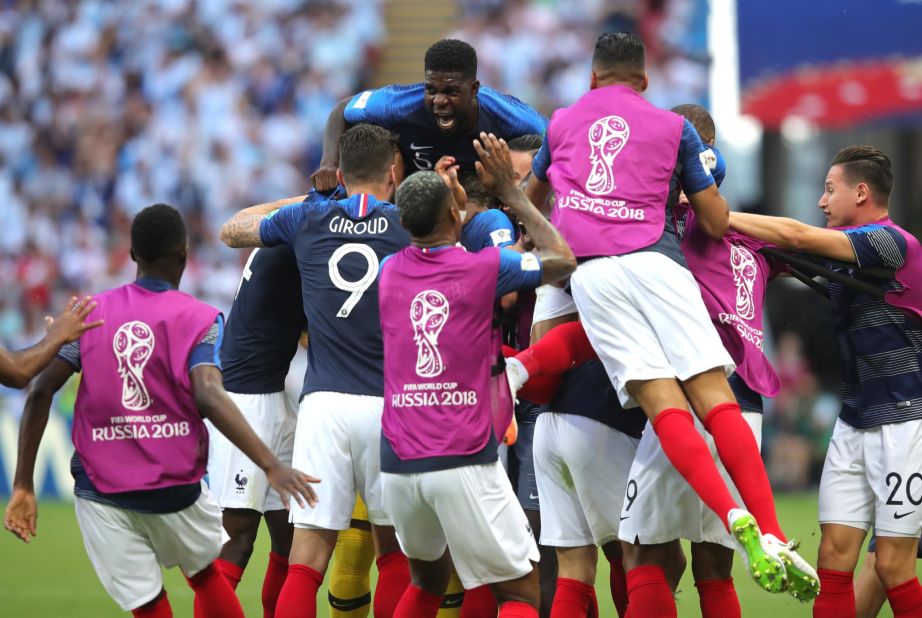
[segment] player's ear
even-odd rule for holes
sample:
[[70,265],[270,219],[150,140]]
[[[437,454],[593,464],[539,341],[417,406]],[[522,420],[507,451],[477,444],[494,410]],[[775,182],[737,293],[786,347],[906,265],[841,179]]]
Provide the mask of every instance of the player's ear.
[[642,85],[640,91],[642,93],[646,91],[649,85],[649,77],[646,71],[644,71]]
[[337,183],[342,186],[344,187],[346,186],[341,170],[337,168],[336,173]]
[[870,197],[870,191],[869,187],[866,183],[860,182],[855,186],[856,196],[856,205],[860,207],[866,205]]
[[598,86],[598,79],[597,75],[594,70],[591,73],[591,75],[589,89],[592,90],[596,89]]
[[476,97],[479,91],[480,85],[480,84],[479,80],[475,79],[472,83],[471,88],[471,92],[473,97]]
[[137,263],[137,259],[134,250],[132,249],[134,248],[130,249],[130,257],[133,262]]

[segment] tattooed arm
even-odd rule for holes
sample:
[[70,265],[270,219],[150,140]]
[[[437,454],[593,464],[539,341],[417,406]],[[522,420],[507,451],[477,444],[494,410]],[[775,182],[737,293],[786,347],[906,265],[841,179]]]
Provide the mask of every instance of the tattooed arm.
[[272,202],[249,207],[238,212],[221,227],[220,238],[227,246],[234,248],[253,247],[260,247],[264,246],[260,236],[260,224],[267,215],[289,204],[304,202],[307,195],[283,199]]

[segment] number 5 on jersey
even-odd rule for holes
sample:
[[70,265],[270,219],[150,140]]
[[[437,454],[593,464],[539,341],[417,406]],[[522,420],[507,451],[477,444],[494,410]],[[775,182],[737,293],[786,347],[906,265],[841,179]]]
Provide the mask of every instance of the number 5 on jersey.
[[[348,318],[352,311],[368,288],[372,285],[379,271],[379,260],[373,249],[369,245],[358,243],[347,243],[339,247],[331,256],[328,264],[329,268],[329,275],[332,283],[337,288],[350,293],[350,295],[337,312],[337,318]],[[363,256],[367,262],[367,271],[358,281],[347,281],[340,272],[339,264],[343,257],[352,253],[357,253]]]

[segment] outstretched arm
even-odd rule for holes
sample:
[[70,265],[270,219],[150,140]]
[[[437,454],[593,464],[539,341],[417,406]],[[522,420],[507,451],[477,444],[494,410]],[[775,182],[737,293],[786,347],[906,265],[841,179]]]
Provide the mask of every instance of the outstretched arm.
[[730,226],[741,233],[785,249],[800,251],[844,262],[857,263],[856,254],[847,234],[841,231],[811,226],[790,218],[778,217],[732,212],[730,216]]
[[302,196],[287,198],[246,208],[237,213],[223,225],[220,231],[220,239],[228,246],[232,248],[257,247],[264,246],[260,237],[260,224],[265,217],[276,210],[290,204],[303,202],[307,198],[307,194]]
[[54,394],[63,386],[75,370],[68,363],[56,358],[36,379],[27,398],[20,424],[17,460],[13,486],[13,492],[4,515],[4,527],[27,543],[37,533],[37,504],[34,492],[34,468],[38,449],[46,427]]
[[336,104],[329,114],[323,137],[323,151],[320,166],[311,176],[312,185],[319,191],[325,193],[334,189],[338,185],[336,174],[339,158],[339,140],[348,127],[344,114],[346,108],[352,96],[343,99]]
[[89,323],[84,322],[86,318],[98,304],[88,296],[80,300],[73,296],[68,302],[63,312],[56,318],[47,317],[47,334],[42,340],[30,348],[13,352],[0,347],[0,384],[16,388],[24,388],[32,378],[52,361],[62,345],[78,339],[87,330],[100,326],[104,322],[100,320]]

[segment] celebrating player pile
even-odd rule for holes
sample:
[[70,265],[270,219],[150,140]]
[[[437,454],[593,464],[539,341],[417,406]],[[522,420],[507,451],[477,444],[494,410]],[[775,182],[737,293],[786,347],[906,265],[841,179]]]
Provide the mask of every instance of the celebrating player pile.
[[[922,523],[922,245],[887,217],[891,161],[875,147],[851,146],[835,155],[820,203],[829,223],[825,230],[784,219],[732,213],[717,188],[726,173],[712,118],[698,105],[662,111],[646,101],[645,46],[635,35],[611,32],[596,42],[587,94],[549,121],[519,100],[479,86],[475,50],[462,41],[440,40],[425,53],[425,83],[363,92],[340,102],[329,115],[322,162],[310,194],[245,208],[223,225],[220,238],[231,247],[253,247],[233,307],[222,354],[223,322],[219,312],[176,290],[186,259],[186,230],[176,210],[160,204],[141,211],[132,224],[132,256],[139,265],[136,282],[73,304],[36,349],[22,353],[19,375],[0,357],[0,378],[20,385],[58,353],[35,382],[25,408],[15,487],[3,524],[25,541],[35,534],[34,461],[53,393],[84,368],[74,419],[76,510],[88,553],[107,592],[134,616],[170,616],[159,567],[180,565],[195,591],[195,616],[241,616],[233,590],[244,572],[262,516],[269,524],[273,548],[263,587],[264,617],[317,617],[317,595],[332,558],[353,576],[330,596],[337,615],[367,616],[370,603],[377,618],[427,618],[456,609],[464,587],[463,618],[597,617],[596,568],[600,546],[611,567],[611,594],[621,618],[676,617],[674,594],[685,563],[678,539],[692,541],[692,568],[704,618],[742,617],[731,573],[734,549],[759,587],[813,604],[817,618],[856,616],[852,575],[866,531],[877,527],[876,571],[896,617],[922,616],[922,588],[914,573]],[[820,491],[821,542],[818,575],[782,532],[760,451],[762,398],[776,396],[780,383],[763,351],[762,308],[769,279],[789,272],[828,293],[834,305],[843,364],[843,406],[827,456]],[[512,483],[498,456],[518,396],[547,404],[534,409],[516,452],[524,465]],[[309,361],[296,422],[283,392],[289,362],[306,327]],[[515,335],[522,353],[503,351],[503,309],[532,313],[524,290],[536,289],[533,315]],[[520,501],[536,514],[539,491],[541,541],[560,562],[542,561]],[[357,494],[365,503],[372,533],[337,536],[355,523]],[[379,576],[373,598],[365,584],[373,551]],[[211,490],[201,484],[208,452]],[[222,548],[219,506],[230,540]],[[808,278],[829,278],[828,290]]]

